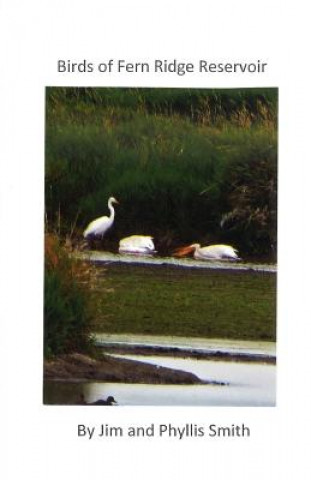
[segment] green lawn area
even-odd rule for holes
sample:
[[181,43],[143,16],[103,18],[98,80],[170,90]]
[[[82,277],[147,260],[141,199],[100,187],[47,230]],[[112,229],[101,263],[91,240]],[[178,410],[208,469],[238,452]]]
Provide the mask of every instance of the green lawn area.
[[276,337],[276,275],[271,273],[181,268],[158,266],[109,265],[102,268],[94,294],[98,303],[92,326],[93,332],[145,334],[202,337],[213,338],[226,338],[252,340],[267,340],[274,341]]

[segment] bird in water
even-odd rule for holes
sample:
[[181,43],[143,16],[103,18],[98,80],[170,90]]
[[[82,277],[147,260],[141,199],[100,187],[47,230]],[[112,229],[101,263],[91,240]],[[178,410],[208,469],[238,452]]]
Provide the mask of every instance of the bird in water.
[[199,244],[192,244],[192,245],[184,247],[177,249],[174,255],[178,257],[183,257],[188,254],[193,253],[194,258],[200,260],[241,260],[238,256],[238,251],[233,246],[218,244],[220,245],[212,245],[203,247]]
[[108,208],[110,212],[110,216],[103,216],[96,219],[89,223],[89,224],[83,233],[84,238],[95,236],[99,236],[103,237],[106,232],[112,225],[114,221],[115,213],[114,209],[113,204],[117,204],[119,203],[114,197],[110,197],[108,201]]
[[102,399],[98,399],[97,401],[90,403],[87,404],[89,405],[93,405],[98,406],[96,405],[112,406],[117,404],[117,403],[113,396],[108,396],[106,400]]
[[122,253],[150,254],[156,253],[155,248],[153,241],[153,237],[145,235],[133,235],[128,237],[121,239],[119,243],[119,252]]
[[83,394],[81,394],[80,397],[80,399],[78,403],[79,405],[98,406],[113,406],[117,404],[117,402],[114,398],[113,396],[108,396],[106,400],[104,399],[99,399],[94,402],[89,402],[91,403],[86,402]]

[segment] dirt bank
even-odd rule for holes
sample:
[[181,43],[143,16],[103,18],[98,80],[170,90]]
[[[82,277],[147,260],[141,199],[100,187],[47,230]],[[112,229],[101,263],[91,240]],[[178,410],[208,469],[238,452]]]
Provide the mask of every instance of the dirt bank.
[[44,376],[46,380],[55,380],[74,381],[93,380],[109,382],[137,383],[156,384],[201,384],[205,383],[192,373],[172,369],[143,363],[131,360],[115,358],[104,355],[102,359],[98,360],[82,354],[74,353],[60,356],[52,360],[45,361],[44,366]]

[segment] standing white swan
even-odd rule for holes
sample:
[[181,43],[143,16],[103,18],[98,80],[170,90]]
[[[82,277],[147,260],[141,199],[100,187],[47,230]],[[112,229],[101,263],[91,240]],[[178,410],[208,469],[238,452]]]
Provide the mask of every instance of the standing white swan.
[[114,197],[110,197],[108,201],[108,208],[110,212],[110,216],[103,216],[96,219],[89,223],[89,224],[83,233],[84,238],[91,236],[99,236],[103,237],[106,232],[112,225],[114,221],[115,213],[114,206],[113,208],[113,203],[119,203]]
[[182,257],[192,252],[195,259],[204,260],[221,260],[225,259],[234,260],[241,260],[238,256],[238,251],[234,248],[232,246],[219,244],[220,245],[212,245],[203,247],[199,244],[193,244],[186,247],[182,247],[175,252],[175,256]]
[[153,241],[153,237],[145,235],[134,235],[121,239],[119,243],[119,253],[135,253],[150,254],[155,253],[155,247]]

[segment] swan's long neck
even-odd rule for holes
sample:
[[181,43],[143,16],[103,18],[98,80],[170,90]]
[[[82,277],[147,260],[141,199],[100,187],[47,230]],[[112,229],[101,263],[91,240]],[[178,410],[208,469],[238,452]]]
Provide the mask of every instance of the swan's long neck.
[[114,220],[115,212],[114,208],[112,204],[112,202],[110,199],[108,202],[108,208],[110,212],[110,216],[109,217],[112,221]]

